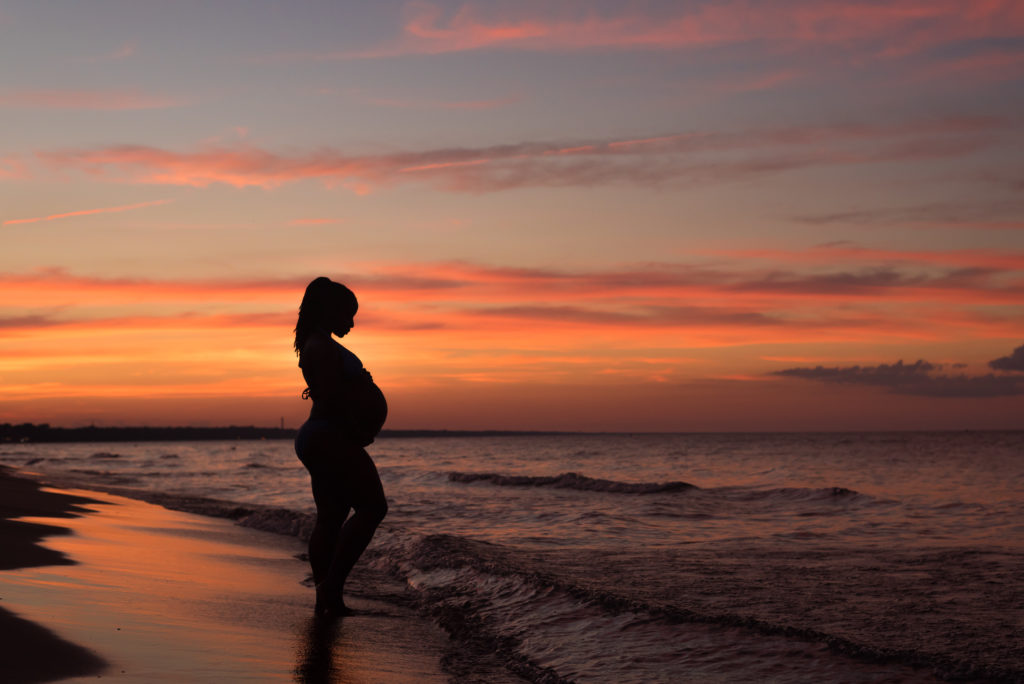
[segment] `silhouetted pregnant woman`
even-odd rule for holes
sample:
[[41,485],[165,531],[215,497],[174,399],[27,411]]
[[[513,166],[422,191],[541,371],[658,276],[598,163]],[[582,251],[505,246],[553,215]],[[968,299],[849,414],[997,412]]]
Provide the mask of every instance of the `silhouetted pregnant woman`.
[[387,504],[376,467],[364,447],[372,443],[384,423],[387,412],[386,400],[357,356],[333,339],[332,334],[342,338],[352,329],[358,305],[355,295],[342,284],[320,277],[308,284],[300,307],[295,332],[294,346],[307,387],[303,394],[313,402],[309,418],[300,429],[295,444],[296,453],[310,474],[317,518],[309,543],[309,558],[316,587],[316,614],[324,616],[341,616],[350,612],[343,599],[345,581],[387,512]]

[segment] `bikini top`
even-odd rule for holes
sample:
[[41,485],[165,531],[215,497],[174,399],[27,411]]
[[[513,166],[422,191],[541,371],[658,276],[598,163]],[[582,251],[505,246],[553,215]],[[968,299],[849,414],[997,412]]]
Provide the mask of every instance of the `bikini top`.
[[[330,343],[333,351],[337,358],[337,366],[340,370],[340,376],[335,382],[358,378],[362,376],[365,369],[360,359],[352,352],[335,340],[328,332],[322,330],[318,331],[325,336]],[[316,393],[310,388],[315,383],[311,382],[318,369],[308,369],[304,363],[304,357],[300,353],[299,366],[302,370],[303,377],[306,381],[307,385],[302,394],[303,399],[312,399],[316,405],[317,399]]]

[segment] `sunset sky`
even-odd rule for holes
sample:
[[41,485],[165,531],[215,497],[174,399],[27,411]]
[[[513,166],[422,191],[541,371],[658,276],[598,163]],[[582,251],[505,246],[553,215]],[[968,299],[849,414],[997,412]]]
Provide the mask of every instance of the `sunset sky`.
[[377,2],[46,2],[4,0],[0,10],[0,422],[48,422],[55,425],[300,425],[309,408],[291,344],[297,306],[307,281],[322,274],[350,285],[361,300],[355,328],[343,342],[360,356],[390,400],[390,428],[611,430],[622,431],[1022,428],[1024,411],[1024,3],[1017,0],[838,0]]

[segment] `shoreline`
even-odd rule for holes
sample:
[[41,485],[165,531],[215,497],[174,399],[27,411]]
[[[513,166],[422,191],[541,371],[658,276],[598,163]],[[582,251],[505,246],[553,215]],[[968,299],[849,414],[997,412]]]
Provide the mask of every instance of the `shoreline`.
[[[75,564],[74,560],[41,544],[47,538],[71,533],[68,527],[21,520],[26,517],[57,519],[87,514],[84,504],[93,503],[91,499],[67,494],[42,491],[39,482],[13,475],[9,469],[0,467],[0,538],[3,542],[4,554],[0,561],[0,576],[10,570]],[[0,609],[0,631],[5,637],[0,643],[0,659],[4,664],[5,676],[12,682],[48,681],[63,678],[95,674],[104,670],[109,664],[97,654],[77,644],[67,641],[45,627],[25,619],[13,611],[5,591],[0,597],[5,603]]]
[[[63,427],[28,423],[16,425],[0,424],[0,446],[16,447],[20,445],[62,443],[170,442],[187,441],[268,440],[294,440],[299,428],[242,426],[200,427],[185,426]],[[653,437],[671,435],[722,435],[749,436],[791,434],[830,435],[868,435],[944,433],[954,434],[969,433],[1021,433],[1021,429],[986,429],[910,430],[770,431],[742,431],[732,432],[712,431],[656,432],[646,431],[502,430],[498,429],[469,430],[454,429],[383,429],[378,437],[383,439],[438,438],[484,438],[503,437],[622,436]]]
[[351,602],[358,614],[330,624],[312,619],[312,591],[300,582],[308,573],[307,565],[296,557],[303,549],[297,539],[237,526],[230,521],[166,509],[156,505],[109,494],[79,490],[53,490],[19,472],[0,467],[0,543],[11,550],[0,568],[0,628],[7,637],[0,649],[7,682],[53,681],[111,675],[125,682],[174,681],[359,681],[442,682],[449,680],[440,663],[449,646],[447,634],[408,607],[354,595]]

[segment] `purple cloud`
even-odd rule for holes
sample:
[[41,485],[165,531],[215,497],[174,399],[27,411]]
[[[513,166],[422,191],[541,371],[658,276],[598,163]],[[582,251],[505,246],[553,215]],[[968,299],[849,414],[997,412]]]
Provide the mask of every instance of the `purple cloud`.
[[1011,355],[998,358],[989,362],[989,366],[996,370],[1024,372],[1024,344],[1014,349]]
[[835,384],[853,384],[880,387],[896,394],[950,398],[974,398],[1024,395],[1024,381],[1016,377],[990,374],[982,376],[952,375],[932,375],[933,371],[940,371],[943,367],[920,359],[912,364],[904,364],[901,359],[894,364],[881,364],[877,366],[860,366],[827,368],[820,366],[812,368],[794,368],[777,371],[771,375],[797,378]]

